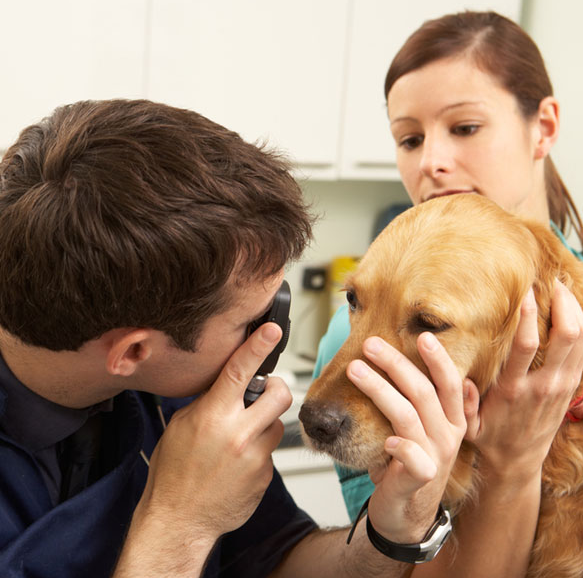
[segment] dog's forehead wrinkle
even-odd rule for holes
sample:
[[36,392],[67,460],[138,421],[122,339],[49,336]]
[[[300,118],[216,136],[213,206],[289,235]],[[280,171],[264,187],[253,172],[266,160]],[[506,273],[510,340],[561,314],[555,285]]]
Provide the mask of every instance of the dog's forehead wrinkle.
[[424,313],[431,314],[436,316],[447,315],[447,308],[444,295],[437,295],[429,293],[423,298],[416,297],[407,307],[407,311],[409,315]]
[[[410,273],[420,267],[431,267],[432,263],[427,258],[427,254],[435,264],[434,270],[443,275],[448,266],[455,280],[455,273],[464,269],[463,263],[474,265],[476,259],[484,260],[480,269],[499,270],[499,260],[510,259],[509,245],[519,248],[524,244],[526,229],[518,226],[510,228],[510,232],[505,234],[507,228],[496,235],[492,235],[492,218],[516,219],[497,207],[483,207],[483,199],[475,199],[467,200],[462,198],[441,203],[440,210],[434,210],[439,204],[424,203],[400,215],[407,218],[394,220],[371,248],[371,252],[381,251],[383,256],[382,262],[390,262],[394,272],[403,267],[406,273]],[[472,222],[472,227],[460,227],[460,217],[465,223],[469,218]],[[456,259],[451,259],[452,252],[456,255]]]

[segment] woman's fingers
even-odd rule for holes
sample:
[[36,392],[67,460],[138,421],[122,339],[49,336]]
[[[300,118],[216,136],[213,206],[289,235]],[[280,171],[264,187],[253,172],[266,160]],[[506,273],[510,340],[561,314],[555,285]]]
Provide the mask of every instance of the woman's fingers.
[[[418,417],[426,429],[428,422],[443,416],[443,410],[433,384],[427,376],[411,361],[402,353],[378,337],[372,337],[365,340],[363,347],[363,351],[367,358],[388,375],[392,383],[398,391],[409,403],[395,417],[399,422],[408,423],[411,419],[410,413],[401,413],[405,411],[418,413]],[[392,423],[394,414],[390,407],[378,407]],[[376,382],[378,388],[387,387],[387,382],[383,378]],[[443,349],[438,343],[438,348],[444,353]],[[396,429],[397,433],[404,435],[401,431]],[[386,411],[391,412],[390,416]]]
[[[348,377],[379,409],[391,423],[395,435],[388,438],[383,447],[385,454],[391,458],[385,467],[378,467],[369,473],[377,486],[370,503],[369,514],[375,527],[387,536],[410,536],[411,520],[415,520],[422,536],[435,513],[435,508],[442,495],[466,428],[461,378],[452,361],[443,347],[431,333],[419,336],[418,347],[431,375],[431,379],[400,352],[378,337],[368,338],[363,345],[363,353],[380,371],[373,370],[364,360],[352,360],[347,369]],[[390,382],[383,375],[388,375]]]
[[418,350],[431,375],[432,380],[445,415],[450,422],[461,427],[465,427],[466,423],[464,411],[462,380],[456,367],[443,346],[433,334],[425,332],[418,337]]
[[437,474],[437,467],[435,463],[423,449],[413,441],[393,436],[386,440],[384,448],[387,453],[394,459],[400,462],[408,475],[406,476],[400,476],[400,487],[395,489],[404,495],[408,495],[434,479]]
[[[369,470],[369,476],[376,486],[387,473],[387,468],[394,470],[392,474],[391,490],[398,493],[399,497],[408,496],[436,477],[437,473],[437,465],[419,445],[409,440],[395,436],[391,436],[385,442],[384,448],[386,452],[393,459],[388,467],[386,464],[373,466]],[[397,482],[398,487],[394,486]]]
[[467,425],[465,439],[473,442],[476,438],[480,429],[480,416],[479,412],[480,398],[479,392],[475,384],[467,377],[463,382],[464,413]]
[[[421,446],[413,441],[394,436],[386,439],[385,450],[392,458],[383,473],[379,469],[370,472],[371,479],[376,480],[376,488],[369,505],[369,517],[377,531],[395,541],[402,542],[416,541],[423,536],[435,515],[435,511],[443,492],[449,469],[444,473],[441,461],[435,461]],[[410,533],[415,526],[419,535],[414,538]]]
[[[368,359],[389,376],[391,383],[362,360],[353,360],[346,370],[350,380],[373,401],[376,406],[390,422],[397,436],[417,444],[433,458],[448,463],[457,452],[466,426],[461,378],[455,366],[443,347],[432,334],[426,333],[419,337],[418,345],[421,355],[429,369],[434,383],[415,365],[400,352],[378,337],[369,338],[364,342],[363,350]],[[406,467],[415,473],[415,465]],[[410,447],[407,443],[400,448]]]
[[563,365],[565,372],[575,371],[580,373],[583,357],[583,317],[583,313],[579,304],[573,294],[561,283],[556,280],[551,307],[552,323],[548,348],[546,354],[544,367],[546,372],[553,373]]
[[521,304],[520,317],[519,323],[514,338],[510,356],[507,362],[505,370],[505,374],[509,382],[514,383],[521,378],[527,373],[537,351],[539,345],[538,330],[538,319],[537,306],[532,288],[530,288]]
[[[583,313],[575,297],[560,281],[556,280],[551,306],[552,323],[549,342],[545,357],[544,370],[548,375],[555,375],[562,365],[567,373],[580,372],[583,367],[583,339],[579,339],[583,334]],[[521,317],[515,336],[511,353],[504,372],[505,379],[504,383],[516,387],[528,372],[539,345],[537,308],[532,289],[530,289],[525,297],[521,307]]]
[[[354,360],[347,366],[347,376],[364,394],[368,396],[375,405],[391,423],[395,432],[402,436],[409,438],[420,439],[425,433],[417,412],[409,400],[400,393],[379,374],[375,371],[362,360]],[[390,356],[390,351],[385,354]]]
[[418,350],[431,375],[431,380],[414,364],[401,353],[378,337],[369,338],[364,342],[363,351],[372,362],[386,373],[401,393],[408,399],[419,414],[422,423],[428,431],[434,426],[442,430],[444,414],[449,422],[461,427],[465,427],[461,378],[457,369],[444,348],[433,334],[426,332],[418,337]]

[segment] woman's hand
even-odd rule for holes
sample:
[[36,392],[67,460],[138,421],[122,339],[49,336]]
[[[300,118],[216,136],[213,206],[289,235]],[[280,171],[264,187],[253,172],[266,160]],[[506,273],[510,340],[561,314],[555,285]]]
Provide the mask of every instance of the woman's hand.
[[374,527],[385,537],[395,542],[414,543],[422,539],[433,522],[451,470],[466,430],[461,378],[453,363],[438,340],[430,333],[422,333],[418,339],[418,349],[431,374],[431,380],[402,354],[378,337],[367,338],[363,346],[364,355],[387,374],[398,390],[361,360],[355,360],[348,365],[347,374],[350,380],[370,398],[391,423],[396,435],[388,438],[384,449],[391,458],[388,466],[369,472],[376,488],[369,504],[369,516]]
[[477,391],[473,384],[466,384],[468,395],[467,409],[468,429],[466,437],[475,443],[481,452],[482,462],[490,479],[497,478],[514,481],[518,484],[525,482],[532,476],[540,476],[542,465],[558,429],[561,425],[574,392],[580,382],[583,369],[583,313],[573,294],[557,279],[552,300],[552,324],[549,341],[543,366],[536,370],[528,371],[538,347],[537,308],[532,289],[527,295],[522,305],[520,322],[515,336],[510,358],[497,383],[485,396],[477,409]]

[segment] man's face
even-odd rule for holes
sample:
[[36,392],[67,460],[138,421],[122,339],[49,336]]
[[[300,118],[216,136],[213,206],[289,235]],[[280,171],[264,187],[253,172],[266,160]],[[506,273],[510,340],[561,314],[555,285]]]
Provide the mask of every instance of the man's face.
[[136,376],[140,381],[137,388],[144,391],[170,397],[182,397],[197,394],[207,389],[214,383],[225,364],[239,346],[245,341],[248,324],[266,312],[270,307],[283,279],[283,270],[274,276],[259,282],[252,282],[233,287],[233,302],[231,308],[208,319],[204,325],[194,352],[184,351],[172,346],[167,336],[161,333],[156,336],[158,343],[147,366],[147,375]]

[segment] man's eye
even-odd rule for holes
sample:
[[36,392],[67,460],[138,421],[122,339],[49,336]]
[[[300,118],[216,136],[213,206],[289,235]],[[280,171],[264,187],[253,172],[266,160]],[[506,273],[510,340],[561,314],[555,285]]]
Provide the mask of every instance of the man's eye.
[[354,292],[350,290],[346,292],[346,298],[349,305],[349,307],[351,311],[355,311],[357,307],[358,303],[356,296]]

